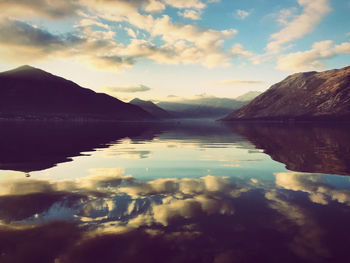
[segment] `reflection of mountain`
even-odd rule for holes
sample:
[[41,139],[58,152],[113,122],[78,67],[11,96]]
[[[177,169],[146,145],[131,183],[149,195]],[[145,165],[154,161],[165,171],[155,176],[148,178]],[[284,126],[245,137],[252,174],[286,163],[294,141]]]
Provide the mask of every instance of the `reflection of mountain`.
[[[5,122],[1,123],[0,137],[0,170],[11,170],[27,172],[42,170],[50,168],[59,163],[71,161],[71,157],[78,156],[83,152],[93,151],[97,148],[107,148],[113,143],[122,138],[129,137],[134,142],[138,142],[143,143],[158,137],[162,140],[184,140],[194,142],[199,144],[228,143],[242,142],[244,140],[239,136],[234,134],[226,127],[220,123],[214,122],[192,122],[170,123],[120,123],[116,124],[110,123],[91,123],[87,124],[54,122],[45,123],[35,122],[31,123],[27,122]],[[124,151],[121,152],[114,149],[106,153],[113,157],[113,151],[115,151],[123,157],[134,158],[145,158],[149,155],[149,151],[134,152],[136,151]]]
[[297,73],[289,76],[282,81],[273,85],[266,91],[251,102],[228,116],[224,120],[228,121],[247,120],[332,120],[330,121],[339,120],[350,120],[350,66],[340,69],[330,70],[322,72],[311,72]]
[[151,127],[144,124],[104,124],[100,123],[96,124],[67,124],[63,125],[61,122],[40,124],[39,122],[31,123],[19,123],[7,122],[1,124],[0,137],[0,169],[5,170],[13,170],[27,172],[46,169],[54,166],[59,163],[71,161],[71,157],[80,155],[82,152],[91,151],[97,148],[107,147],[109,143],[125,137],[142,137],[145,132],[147,133],[147,137],[153,138],[149,135],[155,132],[147,132]]
[[92,119],[137,120],[152,119],[152,116],[137,106],[126,103],[105,94],[95,92],[91,90],[83,88],[73,82],[29,66],[24,66],[14,70],[0,73],[0,117],[9,118],[42,119],[52,118],[59,119]]
[[245,137],[257,147],[255,148],[263,149],[265,153],[269,154],[272,159],[286,164],[287,169],[302,172],[306,172],[350,175],[350,126],[324,126],[307,124],[303,125],[253,124],[241,124],[230,125],[233,131]]

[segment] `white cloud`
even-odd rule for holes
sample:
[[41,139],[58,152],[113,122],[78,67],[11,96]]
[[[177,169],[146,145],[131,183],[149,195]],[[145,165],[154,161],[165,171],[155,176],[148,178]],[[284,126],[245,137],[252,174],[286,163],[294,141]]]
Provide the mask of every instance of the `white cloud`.
[[135,38],[137,37],[135,31],[133,29],[126,27],[124,29],[130,37]]
[[279,24],[284,25],[284,26],[288,24],[292,18],[293,19],[296,16],[297,8],[290,8],[286,9],[283,9],[279,11],[277,20]]
[[206,7],[206,4],[202,2],[199,0],[164,0],[165,3],[173,7],[180,9],[189,8],[202,9]]
[[233,80],[223,80],[215,82],[202,82],[203,85],[207,86],[224,87],[234,86],[245,85],[255,85],[264,84],[264,82],[263,81],[249,80],[239,80],[235,79]]
[[237,43],[238,44],[233,45],[231,49],[230,50],[231,54],[232,54],[237,57],[246,57],[251,56],[254,54],[251,51],[247,50],[246,51],[242,45]]
[[123,93],[128,93],[145,92],[150,90],[152,89],[146,86],[141,84],[136,84],[138,85],[130,85],[119,87],[105,87],[103,91],[109,94],[118,93],[122,92]]
[[160,12],[164,10],[165,9],[165,5],[160,1],[155,0],[151,0],[145,5],[144,10],[147,12]]
[[267,46],[267,51],[273,53],[278,53],[284,45],[293,41],[301,38],[305,35],[313,31],[317,25],[327,13],[331,10],[329,6],[328,0],[298,0],[299,5],[303,7],[303,12],[288,23],[286,23],[285,27],[280,31],[271,35],[270,37],[271,39]]
[[311,50],[303,51],[282,55],[278,58],[277,65],[277,69],[284,70],[296,71],[317,70],[325,69],[326,65],[325,60],[333,57],[340,54],[350,54],[350,42],[346,42],[336,45],[330,40],[323,41],[314,43]]
[[187,9],[181,12],[181,10],[180,12],[179,10],[178,15],[185,17],[183,18],[188,18],[194,20],[199,20],[201,16],[201,15],[200,11],[196,10]]
[[[46,40],[51,41],[49,46],[41,45],[41,42],[34,39],[38,34],[29,34],[18,36],[6,33],[12,37],[8,39],[2,38],[3,42],[7,42],[11,39],[16,40],[16,46],[12,42],[11,52],[6,52],[8,45],[4,45],[0,51],[5,59],[19,59],[23,62],[30,63],[33,59],[38,60],[51,57],[61,58],[73,57],[84,63],[87,62],[100,69],[112,69],[119,70],[132,65],[142,59],[147,59],[157,63],[174,64],[200,64],[209,68],[220,66],[228,66],[234,54],[224,48],[224,41],[232,37],[238,32],[234,29],[222,30],[216,30],[191,24],[174,23],[168,15],[154,16],[147,12],[160,12],[168,5],[180,9],[181,14],[190,19],[199,19],[202,10],[211,1],[189,0],[134,0],[130,1],[124,0],[111,1],[107,0],[90,0],[68,1],[63,4],[54,4],[47,0],[36,0],[29,2],[21,0],[15,4],[9,1],[1,2],[0,6],[4,6],[2,16],[25,17],[62,19],[68,15],[75,15],[78,21],[75,27],[80,32],[75,32],[72,38],[77,40],[71,44],[67,39],[44,30],[36,31]],[[119,22],[130,37],[130,43],[126,44],[116,41],[117,35],[110,23],[106,24],[104,20]],[[135,36],[144,37],[144,39],[137,40]],[[54,8],[62,15],[55,14]],[[160,38],[162,43],[153,41]],[[28,43],[32,46],[28,49]]]
[[238,18],[243,20],[249,16],[250,14],[249,12],[244,10],[238,9],[236,12],[236,14]]

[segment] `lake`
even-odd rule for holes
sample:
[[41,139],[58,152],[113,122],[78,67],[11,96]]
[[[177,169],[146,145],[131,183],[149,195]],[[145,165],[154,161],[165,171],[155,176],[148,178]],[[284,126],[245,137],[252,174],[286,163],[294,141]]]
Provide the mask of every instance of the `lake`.
[[343,262],[349,261],[350,228],[350,127],[345,125],[305,124],[228,124],[211,121],[175,121],[166,123],[77,123],[73,124],[29,122],[2,122],[0,132],[0,262],[85,262],[209,262],[218,263],[241,262]]

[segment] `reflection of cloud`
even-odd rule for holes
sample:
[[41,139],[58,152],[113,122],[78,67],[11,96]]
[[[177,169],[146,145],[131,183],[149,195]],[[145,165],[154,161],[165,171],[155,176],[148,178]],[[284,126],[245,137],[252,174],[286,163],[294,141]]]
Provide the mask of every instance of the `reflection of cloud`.
[[140,159],[149,158],[151,154],[151,151],[143,150],[145,151],[140,150],[140,151],[132,149],[120,149],[119,147],[115,147],[111,146],[111,147],[104,150],[103,152],[103,156],[108,157],[116,157],[128,159]]
[[275,191],[270,191],[265,194],[266,199],[270,201],[270,207],[278,212],[284,216],[288,221],[281,222],[279,227],[281,231],[285,231],[288,229],[287,224],[293,223],[298,227],[297,231],[293,233],[294,237],[291,242],[289,246],[296,254],[303,258],[316,260],[316,259],[328,257],[329,253],[327,249],[321,241],[323,237],[324,233],[320,227],[308,212],[308,211],[288,201],[286,197],[282,195]]
[[290,190],[296,191],[300,191],[308,193],[311,201],[315,203],[326,205],[329,203],[329,200],[333,200],[346,204],[350,206],[350,191],[346,190],[339,190],[335,189],[331,186],[323,182],[324,176],[317,174],[312,174],[292,172],[285,173],[279,173],[275,174],[276,178],[276,185],[283,188]]
[[221,200],[216,200],[210,197],[203,195],[199,195],[192,198],[181,200],[174,198],[170,198],[166,200],[163,204],[159,205],[155,205],[153,208],[153,215],[156,222],[164,225],[168,225],[170,221],[179,218],[186,218],[184,219],[194,218],[205,215],[216,214],[221,214],[232,215],[234,212],[232,205],[228,202],[225,202]]
[[[0,219],[8,222],[21,220],[25,222],[37,223],[55,219],[68,220],[74,218],[79,219],[84,222],[92,222],[116,220],[126,220],[123,227],[129,229],[137,227],[143,222],[166,225],[173,220],[179,218],[190,218],[212,214],[233,214],[233,209],[229,199],[238,197],[249,189],[238,187],[231,183],[228,178],[209,176],[200,178],[168,179],[158,179],[145,182],[136,180],[131,176],[124,176],[121,169],[92,169],[90,176],[73,180],[53,181],[49,180],[25,179],[7,180],[6,184],[2,184],[2,196],[0,196],[0,203],[6,204],[1,207],[2,215]],[[22,203],[26,205],[29,201],[31,205],[19,210]],[[20,214],[14,213],[21,210]],[[224,201],[224,197],[229,200]]]

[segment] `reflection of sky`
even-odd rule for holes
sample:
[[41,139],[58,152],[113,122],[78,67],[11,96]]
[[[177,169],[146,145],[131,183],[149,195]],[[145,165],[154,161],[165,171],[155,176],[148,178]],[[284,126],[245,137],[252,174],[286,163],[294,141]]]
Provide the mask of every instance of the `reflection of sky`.
[[[85,152],[90,156],[83,156],[73,157],[74,162],[62,163],[54,167],[43,171],[33,172],[30,175],[36,178],[45,178],[47,177],[61,179],[74,178],[86,176],[89,169],[98,168],[112,168],[116,167],[123,168],[126,173],[130,173],[137,177],[149,178],[164,177],[203,176],[209,173],[222,176],[243,176],[255,174],[255,170],[259,170],[259,176],[271,176],[273,172],[277,172],[286,171],[281,164],[271,160],[269,156],[259,151],[252,151],[252,145],[246,141],[233,143],[225,142],[209,142],[202,139],[155,138],[151,141],[144,142],[140,141],[133,141],[129,139],[124,139],[112,144],[107,148],[102,149],[92,152]],[[9,173],[0,170],[0,174]]]
[[[137,236],[128,241],[135,242],[135,238],[144,234],[149,238],[159,238],[168,242],[180,242],[175,245],[181,248],[181,241],[195,255],[201,253],[197,245],[198,237],[205,246],[210,245],[211,249],[208,256],[218,253],[231,254],[235,246],[246,257],[251,255],[250,246],[255,244],[256,254],[269,248],[277,248],[276,255],[286,262],[298,262],[292,260],[314,260],[321,262],[330,258],[336,249],[328,244],[325,240],[334,238],[340,233],[329,224],[343,218],[350,218],[350,180],[342,176],[343,188],[337,188],[327,183],[327,175],[286,172],[274,173],[272,182],[263,178],[231,177],[206,175],[198,178],[159,178],[151,180],[141,180],[126,174],[119,168],[90,169],[89,176],[62,180],[30,178],[15,176],[5,176],[0,178],[0,244],[1,242],[1,231],[5,231],[8,239],[12,242],[18,238],[17,231],[40,231],[40,229],[57,221],[76,225],[84,235],[76,240],[69,249],[62,252],[63,256],[76,257],[71,252],[79,249],[87,242],[95,242],[104,236],[113,236],[113,240],[137,232]],[[343,225],[341,231],[349,231],[347,225]],[[40,243],[44,235],[40,234],[36,239]],[[323,217],[330,210],[334,216]],[[262,255],[272,260],[274,254]],[[335,241],[349,242],[347,238]],[[86,244],[86,249],[96,249]]]
[[[164,134],[150,141],[122,139],[106,148],[87,153],[91,156],[73,157],[73,162],[62,163],[50,169],[31,173],[31,178],[25,178],[22,172],[0,171],[0,262],[15,255],[22,256],[17,262],[23,262],[23,258],[35,258],[38,248],[28,249],[34,235],[41,248],[49,249],[58,262],[98,262],[102,257],[96,251],[100,247],[112,246],[109,250],[103,249],[106,262],[124,262],[123,259],[142,254],[146,262],[188,262],[188,258],[182,256],[191,254],[194,262],[257,262],[263,258],[271,262],[339,262],[347,253],[344,246],[350,242],[348,235],[342,234],[350,232],[347,222],[350,217],[350,177],[287,171],[283,164],[273,161],[268,155],[256,150],[249,142],[218,137],[212,138],[191,138]],[[156,244],[164,251],[160,261],[153,258],[157,254],[147,244]],[[117,249],[121,244],[136,244],[125,250]],[[14,253],[11,245],[22,244]],[[201,260],[205,250],[207,261]],[[134,258],[130,262],[141,262]],[[90,250],[97,253],[91,255]]]

